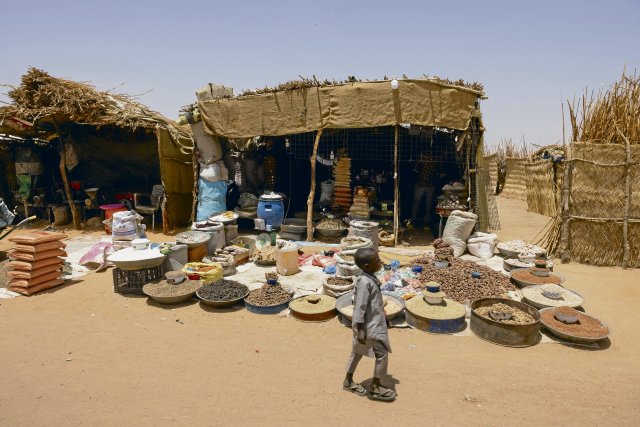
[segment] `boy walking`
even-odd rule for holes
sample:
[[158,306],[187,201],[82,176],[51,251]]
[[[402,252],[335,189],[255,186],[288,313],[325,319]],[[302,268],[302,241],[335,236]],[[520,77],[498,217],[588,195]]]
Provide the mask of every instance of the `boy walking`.
[[[367,395],[371,400],[392,401],[397,397],[396,391],[380,386],[380,379],[387,374],[388,360],[388,354],[391,350],[389,341],[383,300],[380,288],[381,284],[373,274],[381,268],[381,263],[377,251],[372,248],[366,248],[355,251],[355,264],[364,271],[356,280],[354,295],[354,309],[352,321],[353,336],[353,347],[348,363],[346,376],[343,385],[343,389],[361,396]],[[372,387],[369,392],[360,384],[353,381],[353,375],[362,356],[376,357]]]

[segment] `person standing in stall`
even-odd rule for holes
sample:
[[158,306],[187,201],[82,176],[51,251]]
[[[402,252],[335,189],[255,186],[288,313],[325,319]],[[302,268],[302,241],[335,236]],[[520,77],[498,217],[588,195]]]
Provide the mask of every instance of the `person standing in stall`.
[[[435,237],[437,233],[437,226],[434,215],[437,189],[445,175],[441,162],[437,161],[433,156],[429,155],[428,157],[424,157],[421,162],[418,162],[416,166],[416,181],[414,189],[414,194],[412,210],[412,222],[415,228],[425,227],[429,227]],[[422,217],[418,217],[422,207],[424,207],[424,213]]]

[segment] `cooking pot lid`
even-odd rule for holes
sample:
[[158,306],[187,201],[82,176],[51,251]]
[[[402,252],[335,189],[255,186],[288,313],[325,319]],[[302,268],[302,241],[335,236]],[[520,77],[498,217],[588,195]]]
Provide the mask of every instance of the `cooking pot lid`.
[[282,200],[282,196],[272,193],[270,194],[265,194],[260,196],[259,199],[259,200],[264,201],[275,201]]

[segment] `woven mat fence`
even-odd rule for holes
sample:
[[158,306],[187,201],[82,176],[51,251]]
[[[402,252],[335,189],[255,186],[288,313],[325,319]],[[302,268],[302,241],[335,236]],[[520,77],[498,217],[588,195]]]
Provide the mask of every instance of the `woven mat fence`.
[[[640,267],[640,145],[581,143],[571,143],[571,155],[564,167],[570,168],[567,175],[569,193],[568,210],[562,218],[558,216],[544,238],[542,243],[548,248],[558,249],[560,255],[587,264],[606,266]],[[563,240],[561,229],[563,225],[567,231]]]
[[494,153],[488,156],[484,156],[484,167],[488,170],[489,180],[488,186],[495,191],[497,185],[498,179],[498,155]]
[[501,193],[502,197],[517,199],[526,201],[526,196],[527,186],[525,165],[528,159],[524,158],[506,158],[506,171],[504,187]]
[[526,198],[529,211],[551,217],[556,216],[559,204],[557,198],[560,194],[557,184],[556,174],[559,164],[555,164],[550,160],[538,160],[540,161],[527,162],[525,166],[526,176]]

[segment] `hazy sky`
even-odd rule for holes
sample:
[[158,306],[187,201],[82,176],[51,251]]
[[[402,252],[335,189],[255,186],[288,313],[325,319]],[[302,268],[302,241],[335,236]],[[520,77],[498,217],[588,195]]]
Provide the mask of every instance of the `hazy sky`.
[[387,75],[418,77],[424,74],[483,82],[489,99],[482,103],[487,142],[492,143],[508,137],[536,144],[556,143],[562,139],[561,100],[583,92],[584,88],[598,89],[616,80],[626,65],[629,70],[640,69],[640,0],[576,1],[369,1],[182,1],[69,1],[0,0],[0,36],[3,41],[0,63],[0,83],[16,84],[29,65],[44,69],[52,75],[82,81],[89,81],[103,91],[127,82],[117,91],[141,95],[140,101],[174,119],[180,107],[195,101],[195,90],[208,82],[219,82],[238,90],[274,85],[301,76],[342,79],[349,75],[372,80]]

